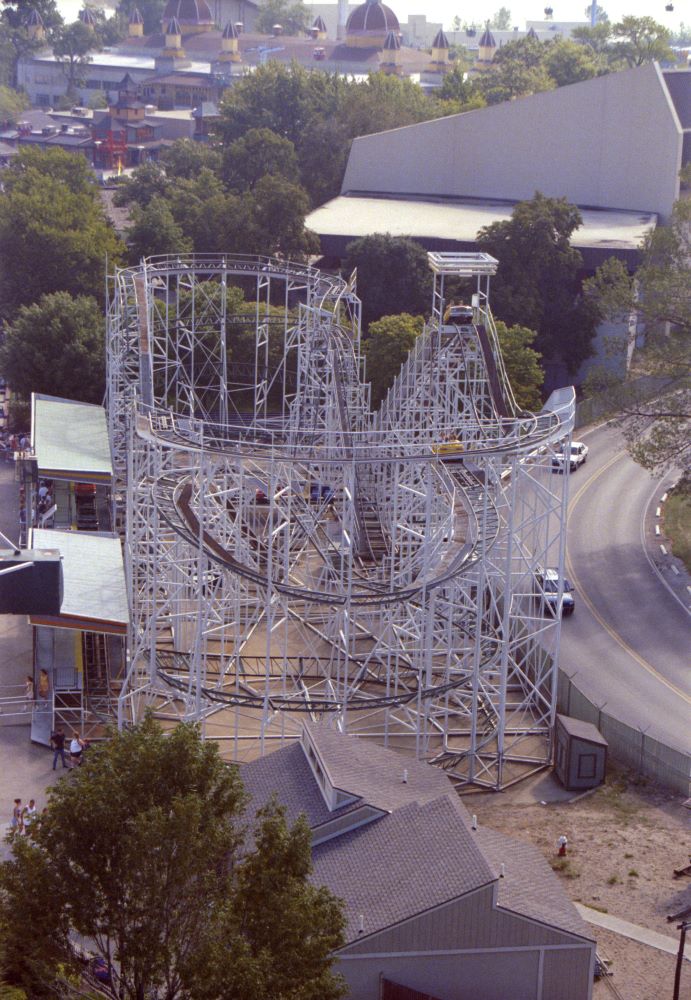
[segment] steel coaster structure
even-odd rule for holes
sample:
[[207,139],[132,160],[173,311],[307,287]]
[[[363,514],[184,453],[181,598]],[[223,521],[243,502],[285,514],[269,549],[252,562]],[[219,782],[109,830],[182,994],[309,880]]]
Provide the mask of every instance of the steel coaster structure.
[[[119,724],[130,724],[149,706],[165,719],[196,720],[237,759],[246,759],[298,736],[300,719],[309,717],[431,760],[446,768],[459,784],[500,788],[551,761],[560,621],[551,616],[542,589],[542,567],[563,565],[567,475],[552,475],[552,457],[570,436],[574,417],[574,390],[558,390],[538,415],[519,410],[506,375],[489,306],[489,284],[498,262],[485,254],[428,254],[434,278],[432,315],[379,409],[372,413],[360,345],[360,306],[354,282],[281,260],[214,256],[151,258],[110,278],[107,333],[109,422],[124,531],[131,618],[127,677],[119,699]],[[447,314],[447,290],[460,280],[472,289],[472,304],[458,320]]]

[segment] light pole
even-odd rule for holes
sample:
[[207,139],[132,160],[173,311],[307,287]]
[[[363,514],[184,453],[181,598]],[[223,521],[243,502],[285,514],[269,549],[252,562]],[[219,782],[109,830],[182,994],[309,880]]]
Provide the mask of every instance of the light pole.
[[680,994],[681,974],[683,962],[686,932],[691,926],[691,921],[683,921],[681,924],[677,925],[677,929],[680,930],[680,941],[677,956],[674,985],[673,1000],[679,1000]]

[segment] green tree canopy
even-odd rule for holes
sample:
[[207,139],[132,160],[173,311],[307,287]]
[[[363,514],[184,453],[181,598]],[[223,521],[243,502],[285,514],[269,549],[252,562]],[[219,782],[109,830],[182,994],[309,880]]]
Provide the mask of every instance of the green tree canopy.
[[374,410],[378,407],[406,359],[424,325],[423,317],[404,313],[396,315],[385,316],[370,324],[367,340],[363,343],[366,360],[366,376],[371,385],[371,405]]
[[166,4],[166,0],[120,0],[118,11],[123,18],[127,23],[134,7],[139,10],[143,18],[145,35],[160,32],[163,18],[163,14]]
[[25,110],[30,106],[30,101],[26,95],[6,86],[0,86],[0,122],[14,124]]
[[569,240],[582,221],[579,210],[564,199],[548,198],[537,192],[532,200],[519,203],[514,209],[511,220],[495,223],[481,230],[478,236],[479,247],[499,260],[498,272],[492,286],[492,306],[494,314],[509,326],[521,325],[537,332],[535,348],[547,359],[562,359],[573,374],[590,354],[598,314],[591,300],[583,296],[581,288],[582,256]]
[[298,163],[293,142],[278,135],[269,129],[249,129],[246,134],[228,145],[224,155],[224,178],[231,188],[238,191],[253,190],[263,177],[277,177],[294,184],[299,182]]
[[613,43],[612,47],[614,55],[620,58],[630,67],[640,66],[651,61],[674,62],[674,54],[670,47],[671,34],[669,30],[655,21],[652,17],[642,17],[626,16],[613,26],[612,33]]
[[136,205],[131,212],[132,225],[126,234],[130,250],[130,259],[134,265],[144,257],[161,254],[186,254],[192,251],[192,241],[185,237],[181,227],[176,223],[169,205],[166,200],[156,195],[143,209]]
[[[635,309],[645,324],[645,346],[634,354],[633,373],[652,377],[659,389],[653,399],[638,392],[611,393],[613,408],[619,410],[623,429],[631,454],[641,465],[653,471],[672,465],[680,465],[687,471],[691,465],[691,315],[691,282],[689,278],[689,261],[691,257],[691,202],[684,198],[676,203],[668,224],[651,231],[644,240],[641,249],[641,264],[633,281],[621,262],[613,258],[606,261],[586,284],[586,291],[593,296],[600,311],[609,318],[625,318]],[[597,378],[591,380],[591,388],[610,390],[609,380],[605,377],[599,384]]]
[[89,26],[78,20],[59,29],[53,44],[53,52],[58,62],[62,67],[67,80],[67,96],[74,97],[77,87],[81,86],[84,80],[82,70],[91,60],[89,53],[99,47],[99,37]]
[[598,75],[602,71],[596,54],[585,45],[566,39],[558,38],[544,45],[544,67],[555,84],[559,87],[583,81]]
[[412,239],[405,237],[394,237],[387,233],[367,236],[352,242],[346,248],[347,259],[344,266],[347,273],[358,268],[358,293],[362,301],[362,318],[365,329],[374,321],[384,316],[394,316],[402,311],[415,315],[425,315],[431,311],[432,275],[424,249]]
[[[170,186],[166,173],[161,165],[152,161],[148,161],[133,170],[132,175],[121,182],[115,194],[114,200],[115,204],[121,207],[131,204],[135,204],[145,208],[154,196],[165,196]],[[193,171],[190,178],[194,178],[198,175],[198,171]],[[179,178],[190,179],[181,174],[174,175]]]
[[281,25],[284,34],[293,36],[303,33],[310,23],[310,12],[306,5],[300,0],[261,0],[259,12],[255,27],[258,32],[266,34],[272,34],[274,25]]
[[490,27],[499,30],[509,30],[511,26],[511,11],[507,8],[502,6],[493,16],[490,22]]
[[499,320],[496,324],[498,338],[503,360],[516,402],[521,409],[537,412],[542,408],[541,387],[544,380],[544,373],[539,363],[541,355],[531,347],[536,338],[536,332],[520,325],[508,326]]
[[20,150],[10,167],[3,172],[4,191],[0,196],[0,315],[10,319],[20,306],[38,300],[41,294],[64,290],[74,295],[92,295],[102,302],[104,291],[106,258],[112,266],[122,260],[124,248],[107,219],[84,157],[56,149],[44,151],[29,148]]
[[45,41],[30,38],[27,28],[27,19],[34,8],[42,18],[46,32],[46,38],[49,43],[63,22],[54,0],[9,0],[3,0],[0,16],[0,83],[13,87],[17,85],[17,65],[19,58],[36,51],[45,45]]
[[[90,749],[82,767],[50,790],[49,804],[30,838],[16,839],[12,859],[0,866],[0,917],[5,924],[5,979],[36,997],[97,995],[119,1000],[143,1000],[153,994],[164,1000],[240,1000],[247,997],[257,1000],[332,1000],[344,994],[340,979],[333,974],[331,952],[342,943],[344,921],[341,906],[326,890],[310,885],[310,833],[303,818],[289,828],[283,810],[273,801],[258,812],[252,846],[243,846],[245,794],[236,768],[223,764],[215,744],[201,741],[197,728],[182,725],[167,734],[150,718],[134,729],[115,734],[103,745]],[[112,985],[94,983],[76,955],[76,938],[91,940],[110,967]]]
[[32,391],[85,401],[99,403],[103,400],[105,376],[104,337],[104,318],[97,302],[92,297],[80,296],[73,298],[68,292],[58,292],[42,296],[35,304],[20,308],[13,322],[6,329],[4,341],[0,349],[0,370],[18,396],[29,400]]
[[162,152],[159,161],[165,172],[167,178],[180,178],[191,179],[197,176],[200,170],[206,168],[218,174],[221,167],[221,156],[220,151],[210,145],[185,138],[176,141]]

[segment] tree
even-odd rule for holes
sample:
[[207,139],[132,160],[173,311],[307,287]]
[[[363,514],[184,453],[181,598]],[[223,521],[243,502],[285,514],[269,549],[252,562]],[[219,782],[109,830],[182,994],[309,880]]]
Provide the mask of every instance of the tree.
[[[595,6],[595,24],[609,21],[608,15],[605,9],[596,3]],[[592,5],[588,5],[584,10],[585,16],[589,18],[592,16]]]
[[539,364],[541,355],[531,347],[536,338],[536,332],[520,325],[507,327],[505,323],[498,321],[496,327],[503,360],[517,404],[521,409],[537,412],[542,408],[540,389],[544,380],[544,373]]
[[476,85],[489,105],[494,104],[554,88],[554,82],[544,66],[544,55],[545,45],[533,37],[527,36],[502,46],[496,53],[491,68]]
[[501,7],[493,16],[490,22],[490,27],[499,30],[509,30],[511,26],[511,11],[505,7]]
[[492,308],[496,315],[508,325],[522,325],[537,332],[535,347],[546,358],[563,360],[571,373],[575,373],[590,352],[599,313],[591,299],[583,296],[581,288],[582,255],[570,243],[570,237],[582,222],[579,210],[564,199],[548,198],[537,192],[534,197],[515,206],[511,220],[494,223],[478,233],[478,246],[498,259],[499,267],[492,288]]
[[131,261],[136,264],[144,257],[161,254],[186,254],[192,251],[192,241],[185,237],[180,226],[176,223],[169,205],[164,198],[155,195],[144,209],[136,205],[132,210],[131,215],[133,223],[127,234]]
[[595,54],[587,47],[569,40],[559,38],[545,44],[544,66],[557,87],[573,84],[596,76],[601,72],[599,62]]
[[14,124],[25,110],[30,106],[30,102],[26,95],[18,92],[7,86],[0,86],[0,123],[9,124]]
[[121,0],[118,6],[118,10],[124,21],[128,21],[133,9],[137,8],[141,14],[143,19],[144,34],[147,35],[160,32],[163,19],[163,14],[166,4],[166,0]]
[[364,327],[368,328],[370,323],[384,316],[396,315],[402,311],[415,315],[424,315],[430,311],[432,292],[432,273],[428,265],[426,252],[418,243],[407,237],[395,237],[387,233],[367,236],[352,242],[346,248],[345,270],[349,274],[353,269],[358,268],[358,293],[362,301],[362,318]]
[[85,294],[103,301],[106,259],[111,266],[122,260],[124,248],[107,219],[84,157],[55,149],[44,151],[28,148],[21,150],[3,174],[4,193],[0,194],[0,316],[11,319],[20,306],[36,301],[43,294],[63,290],[75,296]]
[[278,254],[286,258],[301,260],[312,254],[318,253],[320,246],[318,236],[304,227],[305,218],[309,208],[309,201],[306,192],[299,186],[281,178],[265,175],[256,185],[254,192],[254,221],[259,241],[259,252],[271,255]]
[[[224,764],[214,743],[201,741],[197,727],[182,725],[165,734],[150,717],[135,729],[113,734],[107,742],[90,750],[80,769],[51,789],[48,807],[30,838],[16,839],[11,860],[0,866],[0,917],[5,920],[5,979],[26,989],[32,997],[101,995],[116,1000],[143,1000],[153,995],[161,1000],[237,1000],[241,999],[333,1000],[343,994],[341,982],[331,971],[331,952],[342,944],[344,921],[341,907],[329,893],[310,884],[310,834],[303,819],[289,829],[283,811],[272,801],[258,813],[252,847],[243,847],[245,797],[237,769]],[[90,939],[109,965],[112,984],[97,984],[77,958],[76,937]]]
[[423,317],[403,313],[398,315],[385,316],[370,324],[367,338],[364,344],[364,349],[366,360],[366,376],[371,385],[371,406],[376,409],[386,394],[413,346],[424,325]]
[[166,178],[181,178],[190,179],[196,177],[201,169],[206,168],[215,173],[219,172],[221,168],[221,154],[219,150],[210,145],[190,139],[179,139],[161,153],[159,161],[165,172]]
[[272,34],[274,25],[281,25],[284,34],[293,36],[303,33],[309,24],[310,12],[302,0],[262,0],[255,27],[258,32],[266,34]]
[[[635,374],[648,376],[657,388],[654,399],[635,392],[612,393],[613,405],[621,412],[620,420],[632,457],[653,472],[671,465],[680,465],[687,471],[691,463],[691,386],[688,381],[691,370],[691,283],[689,279],[689,261],[691,257],[691,202],[684,198],[676,203],[668,225],[655,229],[646,236],[641,247],[641,264],[633,281],[620,261],[610,257],[586,284],[586,291],[594,297],[598,308],[608,318],[625,317],[636,309],[645,324],[646,346],[634,355]],[[590,388],[611,391],[611,379],[592,379]]]
[[[123,207],[130,204],[135,204],[145,208],[154,196],[166,196],[170,183],[161,165],[152,161],[148,161],[133,170],[131,177],[122,180],[115,194],[114,201],[117,206]],[[197,177],[197,170],[191,176]],[[177,177],[183,177],[180,173]]]
[[47,43],[30,37],[27,28],[27,20],[33,9],[41,16],[46,34],[46,39],[49,43],[63,21],[54,0],[3,0],[3,9],[0,15],[0,82],[14,88],[17,83],[17,65],[19,58],[36,51]]
[[272,176],[277,177],[294,184],[299,181],[298,163],[293,143],[268,129],[249,129],[244,136],[234,141],[226,148],[224,156],[224,178],[231,188],[238,191],[252,191],[262,178]]
[[607,21],[598,21],[595,26],[585,26],[574,28],[571,34],[572,40],[582,43],[587,46],[596,54],[605,57],[610,54],[609,49],[612,37],[612,25]]
[[642,17],[626,16],[613,27],[613,51],[616,56],[624,60],[629,67],[636,67],[652,61],[669,62],[673,63],[675,58],[670,46],[671,32],[650,17]]
[[6,328],[4,341],[0,349],[0,370],[18,396],[28,400],[32,391],[97,403],[103,400],[105,369],[104,346],[104,319],[98,304],[92,297],[82,296],[74,298],[65,291],[41,296],[37,303],[20,308],[13,322]]
[[90,52],[97,48],[99,40],[95,32],[89,26],[78,20],[60,29],[53,44],[53,52],[56,58],[57,62],[61,64],[67,80],[67,95],[73,97],[76,93],[77,88],[83,84],[82,68],[91,61]]
[[454,100],[460,103],[463,111],[481,107],[486,104],[485,99],[479,94],[476,84],[471,80],[467,78],[467,68],[463,65],[454,65],[452,70],[444,75],[439,95],[442,100]]

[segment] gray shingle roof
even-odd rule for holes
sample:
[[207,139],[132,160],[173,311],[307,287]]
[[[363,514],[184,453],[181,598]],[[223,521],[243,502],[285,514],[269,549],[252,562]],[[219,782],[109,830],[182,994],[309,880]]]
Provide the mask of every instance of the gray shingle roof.
[[420,805],[411,801],[390,815],[318,846],[313,850],[314,882],[328,886],[334,894],[345,900],[347,921],[346,939],[349,943],[363,936],[359,932],[361,914],[365,936],[374,933],[428,909],[435,907],[494,881],[495,875],[468,829],[465,810],[452,792]]
[[[240,773],[250,797],[249,816],[274,793],[285,807],[289,822],[304,812],[312,829],[368,804],[382,810],[383,816],[313,847],[313,882],[324,885],[345,901],[349,943],[499,880],[498,899],[502,908],[591,941],[583,921],[565,895],[558,880],[540,853],[530,846],[487,829],[472,830],[469,814],[442,771],[363,739],[343,735],[320,725],[308,723],[305,727],[333,786],[356,797],[354,801],[330,813],[301,745],[297,742],[240,767]],[[498,878],[502,861],[506,867],[505,878]]]
[[593,936],[564,891],[558,879],[540,852],[533,846],[499,832],[480,826],[475,835],[479,846],[497,874],[503,862],[505,866],[505,876],[499,879],[498,903],[500,907],[593,941]]
[[[379,808],[390,811],[412,801],[425,802],[449,792],[452,786],[443,772],[426,764],[361,738],[346,736],[323,726],[308,724],[307,728],[335,787],[348,792]],[[404,771],[407,771],[407,783],[403,782]]]

